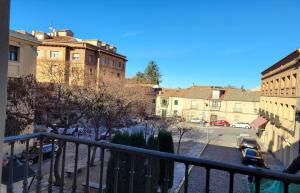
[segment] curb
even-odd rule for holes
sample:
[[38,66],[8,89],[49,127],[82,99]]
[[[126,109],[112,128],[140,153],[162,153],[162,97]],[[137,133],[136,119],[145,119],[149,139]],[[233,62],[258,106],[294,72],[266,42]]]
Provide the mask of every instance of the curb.
[[[183,186],[185,181],[185,176],[183,176],[181,180],[180,181],[180,182],[178,186],[174,191],[173,193],[179,193],[179,192]],[[203,152],[206,148],[210,141],[209,139],[208,144],[207,142],[197,156],[199,158],[202,154]],[[188,175],[189,175],[194,166],[193,164],[189,169],[188,171]]]

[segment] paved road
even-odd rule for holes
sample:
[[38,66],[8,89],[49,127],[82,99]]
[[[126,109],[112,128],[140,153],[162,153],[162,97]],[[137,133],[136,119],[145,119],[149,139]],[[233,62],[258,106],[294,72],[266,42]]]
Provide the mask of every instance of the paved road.
[[[248,130],[235,128],[225,127],[221,127],[217,128],[209,128],[209,144],[202,154],[201,157],[212,160],[220,161],[233,164],[241,165],[241,154],[237,147],[236,140],[236,136],[242,133],[253,135],[255,135],[254,131]],[[229,192],[229,174],[225,172],[216,170],[211,170],[210,183],[210,192],[215,193]],[[194,167],[191,172],[189,178],[189,192],[194,193],[200,193],[205,192],[205,186],[206,171],[204,168]],[[248,187],[247,176],[243,175],[235,175],[234,180],[234,193],[248,193]],[[183,190],[179,191],[183,193]]]

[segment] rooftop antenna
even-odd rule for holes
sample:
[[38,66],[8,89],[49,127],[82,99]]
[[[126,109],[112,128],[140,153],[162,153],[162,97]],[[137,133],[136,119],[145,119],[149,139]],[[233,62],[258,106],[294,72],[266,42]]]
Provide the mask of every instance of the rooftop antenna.
[[49,28],[49,33],[50,35],[54,35],[55,30],[52,24],[52,23],[51,21]]

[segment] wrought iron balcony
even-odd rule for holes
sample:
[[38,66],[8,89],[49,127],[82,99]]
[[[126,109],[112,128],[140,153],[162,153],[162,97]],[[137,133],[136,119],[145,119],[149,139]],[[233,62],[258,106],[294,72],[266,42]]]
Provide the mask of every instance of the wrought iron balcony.
[[278,115],[275,115],[274,121],[274,125],[277,127],[281,127],[281,123]]
[[[120,154],[126,154],[129,160],[131,160],[129,165],[130,169],[128,176],[130,180],[129,186],[129,192],[133,193],[135,187],[133,183],[135,172],[135,165],[133,157],[141,157],[147,160],[145,167],[147,175],[145,177],[145,193],[151,193],[151,173],[153,172],[151,169],[151,161],[154,159],[165,160],[166,163],[173,162],[183,163],[185,167],[185,179],[183,187],[184,193],[189,192],[189,170],[190,166],[202,167],[206,169],[206,181],[203,182],[206,188],[206,192],[209,192],[209,187],[215,185],[210,182],[210,174],[211,170],[219,170],[228,172],[229,176],[228,182],[229,186],[229,192],[234,193],[234,182],[236,174],[241,174],[251,176],[254,178],[255,190],[259,193],[260,191],[261,180],[266,178],[282,182],[284,186],[284,192],[288,193],[289,184],[300,184],[300,177],[295,175],[278,172],[260,168],[252,168],[244,166],[230,164],[199,158],[190,157],[150,150],[111,143],[103,141],[94,141],[74,137],[45,133],[38,133],[9,137],[5,138],[4,142],[10,145],[10,161],[13,162],[14,156],[14,145],[20,141],[25,142],[26,161],[23,173],[23,191],[24,193],[28,192],[28,169],[29,165],[28,161],[29,141],[32,140],[37,140],[38,144],[42,145],[47,139],[54,148],[55,141],[55,140],[62,144],[70,143],[75,145],[76,149],[74,157],[74,171],[71,192],[77,192],[79,180],[77,180],[78,170],[78,147],[82,146],[86,147],[88,154],[86,158],[86,171],[85,182],[86,184],[84,192],[90,192],[90,173],[91,169],[90,160],[92,147],[99,147],[101,156],[100,155],[99,181],[97,182],[98,188],[98,192],[102,192],[103,184],[104,180],[103,175],[104,171],[103,166],[105,154],[107,150],[112,151],[116,153],[116,166],[113,177],[115,181],[121,180],[119,176],[120,168]],[[39,149],[35,188],[35,192],[42,192],[42,182],[47,185],[47,192],[54,192],[53,188],[54,149],[53,147],[49,170],[49,174],[46,180],[45,173],[46,168],[43,165],[43,157],[42,148]],[[7,186],[8,193],[14,192],[13,185],[13,179],[14,169],[13,164],[9,164],[9,178]],[[68,151],[65,144],[62,149],[61,174],[65,173],[65,166],[66,162],[65,157],[67,151]],[[164,182],[162,190],[163,193],[168,193],[168,176],[169,172],[165,172]],[[66,192],[64,185],[65,185],[65,178],[63,174],[59,188],[59,192]],[[114,183],[114,192],[117,193],[119,188],[118,183]]]
[[265,116],[265,111],[263,109],[259,109],[259,115],[263,117]]
[[275,122],[275,117],[273,113],[270,113],[269,118],[271,124],[274,124]]
[[270,120],[270,114],[267,110],[265,113],[265,118],[268,120]]

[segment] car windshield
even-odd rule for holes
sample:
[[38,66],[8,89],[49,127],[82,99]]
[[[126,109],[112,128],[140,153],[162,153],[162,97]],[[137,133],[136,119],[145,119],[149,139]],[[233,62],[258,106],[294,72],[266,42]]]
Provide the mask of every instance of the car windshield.
[[243,142],[251,145],[257,145],[257,144],[256,140],[252,139],[244,139]]

